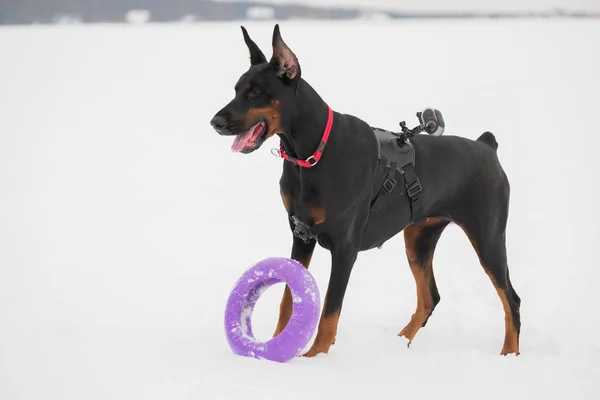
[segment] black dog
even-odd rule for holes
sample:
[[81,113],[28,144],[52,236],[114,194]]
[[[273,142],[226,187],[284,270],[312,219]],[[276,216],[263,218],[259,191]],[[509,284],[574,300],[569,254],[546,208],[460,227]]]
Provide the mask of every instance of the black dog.
[[[316,242],[332,253],[331,274],[316,338],[306,357],[326,353],[334,342],[345,292],[358,252],[376,247],[403,230],[406,252],[417,287],[417,308],[410,321],[399,334],[411,342],[420,328],[424,326],[440,299],[432,269],[432,259],[438,239],[448,224],[454,222],[466,232],[500,298],[505,312],[505,339],[501,354],[519,353],[520,299],[510,282],[505,243],[505,235],[509,206],[509,183],[496,154],[497,144],[493,135],[487,131],[475,141],[460,137],[419,135],[409,140],[417,158],[414,168],[403,170],[382,163],[380,144],[371,126],[354,116],[333,112],[312,87],[301,78],[301,68],[295,55],[284,42],[277,24],[272,35],[273,55],[269,62],[242,26],[244,39],[249,49],[251,66],[240,78],[235,87],[236,94],[233,100],[215,115],[210,123],[220,135],[234,136],[233,150],[248,154],[257,149],[270,137],[277,134],[281,142],[280,154],[285,160],[280,183],[281,195],[294,233],[291,257],[308,268]],[[292,310],[291,292],[286,288],[281,304],[276,336],[288,323]],[[394,188],[393,183],[403,180],[405,185]]]

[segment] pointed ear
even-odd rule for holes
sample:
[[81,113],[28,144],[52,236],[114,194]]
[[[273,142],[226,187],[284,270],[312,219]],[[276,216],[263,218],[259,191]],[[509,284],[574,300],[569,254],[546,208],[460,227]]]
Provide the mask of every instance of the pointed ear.
[[286,76],[288,79],[293,80],[300,77],[301,73],[300,65],[299,65],[297,57],[285,43],[281,37],[278,23],[276,24],[274,29],[272,42],[273,50],[273,55],[270,62],[276,69],[277,76],[281,77]]
[[249,36],[247,30],[242,25],[241,27],[243,34],[244,40],[249,50],[250,54],[250,61],[251,65],[255,65],[267,62],[266,57],[260,49],[256,44]]

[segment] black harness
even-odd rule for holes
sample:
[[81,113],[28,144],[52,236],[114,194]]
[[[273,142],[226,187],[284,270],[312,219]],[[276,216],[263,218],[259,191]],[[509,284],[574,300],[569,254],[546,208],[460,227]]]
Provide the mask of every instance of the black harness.
[[[422,188],[414,169],[416,158],[415,150],[408,137],[404,137],[393,132],[373,127],[373,132],[378,142],[378,155],[380,168],[376,169],[372,181],[383,171],[385,175],[380,189],[371,202],[371,211],[375,212],[379,210],[395,189],[398,183],[397,175],[401,175],[409,202],[413,221],[420,219],[422,215],[422,207],[420,199]],[[371,185],[367,185],[354,199],[352,203],[332,219],[328,219],[320,224],[309,226],[294,215],[289,215],[290,223],[294,226],[293,234],[307,243],[311,240],[318,240],[318,235],[325,231],[342,217],[355,210],[364,199],[373,189]]]
[[422,208],[420,200],[420,195],[422,191],[422,187],[420,181],[416,175],[414,168],[416,163],[416,152],[409,138],[400,138],[396,133],[378,128],[372,128],[379,144],[378,151],[378,157],[380,162],[387,171],[387,175],[378,194],[371,204],[371,209],[376,212],[391,193],[398,183],[396,177],[398,172],[403,177],[404,185],[411,208],[412,219],[417,220],[422,213]]

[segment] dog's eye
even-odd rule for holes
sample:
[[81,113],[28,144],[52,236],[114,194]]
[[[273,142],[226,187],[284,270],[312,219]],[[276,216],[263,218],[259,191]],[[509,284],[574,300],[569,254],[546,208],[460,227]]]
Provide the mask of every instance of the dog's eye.
[[249,92],[248,93],[248,98],[254,98],[258,97],[261,93],[261,89],[258,87],[254,85],[252,85]]

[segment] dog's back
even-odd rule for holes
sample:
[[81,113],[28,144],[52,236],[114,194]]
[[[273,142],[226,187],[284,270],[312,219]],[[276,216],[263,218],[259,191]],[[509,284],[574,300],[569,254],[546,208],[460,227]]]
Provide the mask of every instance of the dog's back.
[[[478,139],[473,140],[457,136],[446,135],[438,137],[419,135],[411,139],[415,147],[417,156],[415,168],[423,186],[423,193],[422,197],[425,208],[430,210],[434,213],[438,212],[450,216],[457,210],[470,209],[464,207],[464,203],[473,203],[471,207],[479,207],[479,199],[484,197],[488,203],[492,198],[499,202],[498,207],[507,208],[509,189],[508,180],[497,155],[498,144],[493,134],[485,131]],[[429,196],[429,192],[436,195]]]

